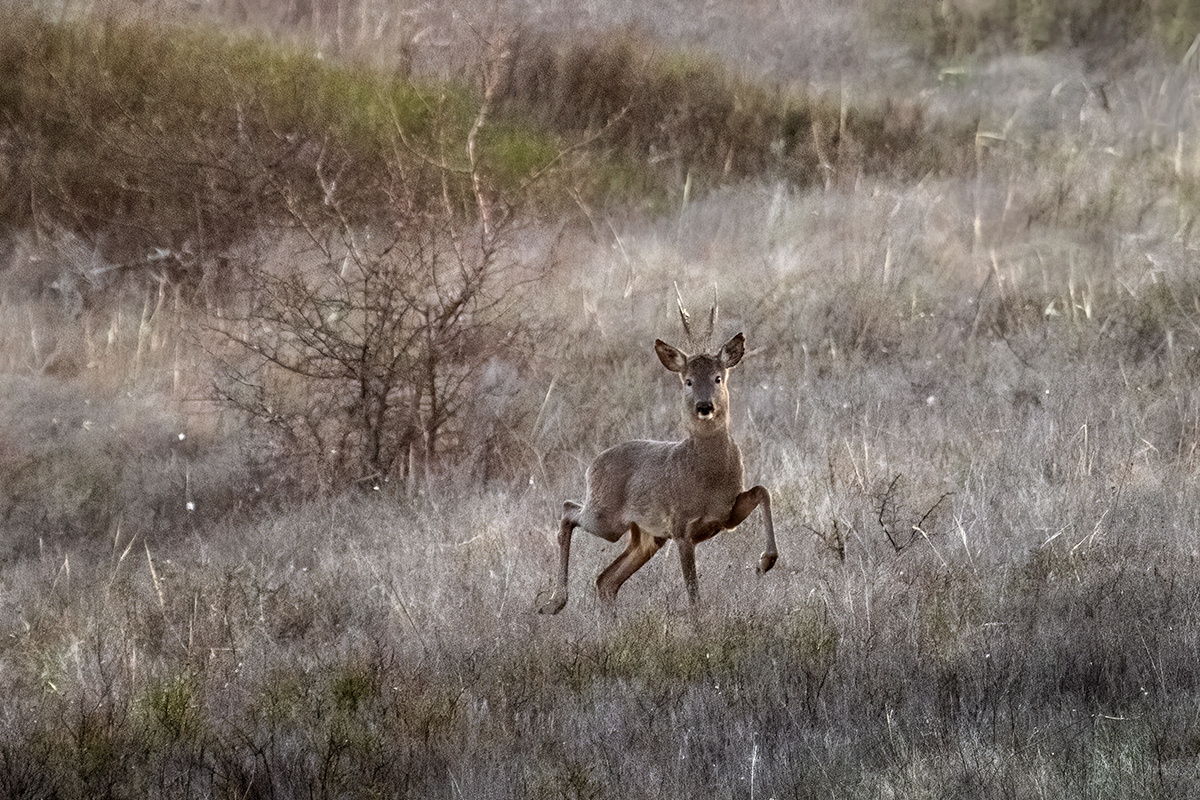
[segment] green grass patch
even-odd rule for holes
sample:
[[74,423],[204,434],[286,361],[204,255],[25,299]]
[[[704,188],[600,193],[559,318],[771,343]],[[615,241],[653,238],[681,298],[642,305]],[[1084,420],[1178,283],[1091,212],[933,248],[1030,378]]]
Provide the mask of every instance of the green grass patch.
[[426,80],[329,58],[280,42],[203,27],[184,28],[95,17],[56,22],[30,12],[15,12],[0,39],[0,122],[12,153],[0,193],[0,229],[20,230],[47,218],[103,247],[105,257],[118,264],[136,261],[161,248],[189,254],[208,264],[267,227],[313,221],[336,203],[338,224],[393,224],[397,215],[450,205],[462,216],[477,213],[475,178],[509,207],[561,212],[579,200],[590,206],[664,208],[664,200],[697,194],[727,182],[762,176],[803,184],[873,171],[920,175],[955,167],[970,150],[970,132],[933,132],[918,108],[867,107],[742,80],[716,59],[694,50],[662,47],[652,40],[625,32],[585,42],[540,36],[519,37],[477,138],[473,166],[467,143],[484,99],[462,83]]
[[[259,37],[233,36],[213,28],[184,28],[109,20],[52,21],[28,12],[14,13],[0,40],[0,120],[15,156],[5,162],[8,180],[0,194],[0,227],[17,231],[31,224],[36,210],[92,241],[105,240],[109,259],[127,262],[159,247],[216,254],[260,230],[327,203],[333,190],[341,212],[352,222],[383,222],[393,210],[444,204],[447,188],[460,214],[474,211],[467,140],[483,100],[470,87],[448,82],[419,82],[407,76],[343,62]],[[603,153],[567,159],[559,158],[575,141],[513,116],[491,117],[478,136],[477,175],[510,204],[561,202],[566,190],[604,191],[627,166],[608,167]],[[624,181],[621,188],[652,192],[649,182]]]

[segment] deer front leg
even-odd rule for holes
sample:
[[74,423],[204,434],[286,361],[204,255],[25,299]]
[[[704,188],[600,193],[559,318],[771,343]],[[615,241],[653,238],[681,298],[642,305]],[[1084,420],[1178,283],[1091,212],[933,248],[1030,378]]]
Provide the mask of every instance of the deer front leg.
[[539,613],[546,614],[557,614],[566,604],[568,597],[568,569],[570,548],[573,530],[578,524],[581,505],[572,501],[565,501],[564,506],[564,512],[560,522],[560,530],[558,536],[560,556],[559,568],[555,590],[550,600],[539,608]]
[[760,563],[757,569],[758,574],[765,574],[775,565],[778,555],[772,520],[770,493],[763,485],[757,485],[741,493],[736,499],[728,520],[725,524],[725,529],[733,529],[743,521],[756,508],[762,506],[766,536],[766,548],[760,558]]
[[724,528],[719,521],[711,519],[694,519],[687,523],[681,535],[677,536],[675,540],[679,550],[681,565],[691,604],[694,606],[698,600],[698,584],[695,557],[695,545],[712,537]]
[[695,559],[695,544],[689,536],[685,535],[675,539],[678,550],[683,574],[691,605],[695,606],[698,601],[698,584]]

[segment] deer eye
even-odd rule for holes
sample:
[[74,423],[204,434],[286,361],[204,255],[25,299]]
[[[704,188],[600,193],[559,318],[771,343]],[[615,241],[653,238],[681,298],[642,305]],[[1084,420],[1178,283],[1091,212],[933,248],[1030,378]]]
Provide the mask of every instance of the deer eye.
[[715,384],[720,384],[722,381],[722,377],[718,375],[714,379]]
[[685,386],[690,387],[694,384],[691,378],[689,378],[684,380]]

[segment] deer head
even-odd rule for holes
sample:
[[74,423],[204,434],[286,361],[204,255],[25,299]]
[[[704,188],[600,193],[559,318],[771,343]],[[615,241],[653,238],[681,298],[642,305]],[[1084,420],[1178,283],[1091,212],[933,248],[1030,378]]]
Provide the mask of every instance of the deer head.
[[683,389],[682,397],[684,417],[689,430],[694,434],[723,431],[728,425],[729,394],[727,388],[728,370],[737,364],[745,353],[744,336],[739,332],[723,345],[716,354],[702,354],[691,356],[660,340],[655,341],[655,351],[664,366],[679,375]]

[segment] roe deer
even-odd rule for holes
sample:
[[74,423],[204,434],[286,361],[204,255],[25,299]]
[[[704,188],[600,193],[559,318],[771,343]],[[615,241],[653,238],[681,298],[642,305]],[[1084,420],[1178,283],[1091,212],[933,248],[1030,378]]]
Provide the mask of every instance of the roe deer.
[[[568,560],[573,531],[577,526],[611,543],[630,532],[628,548],[600,573],[596,583],[601,601],[611,604],[622,584],[639,569],[670,539],[676,543],[690,602],[695,605],[698,594],[694,549],[696,544],[739,525],[756,507],[762,506],[767,545],[758,565],[759,574],[769,571],[778,559],[768,490],[759,484],[743,492],[743,461],[738,447],[730,436],[727,373],[745,355],[744,335],[738,332],[714,354],[689,355],[657,339],[654,346],[662,365],[681,376],[682,406],[688,437],[681,442],[628,441],[602,452],[587,471],[585,503],[565,502],[558,537],[560,561],[556,587],[550,600],[539,609],[541,613],[558,613],[568,600]],[[690,347],[696,347],[681,299],[678,306]],[[709,317],[708,338],[716,324],[716,304]]]

